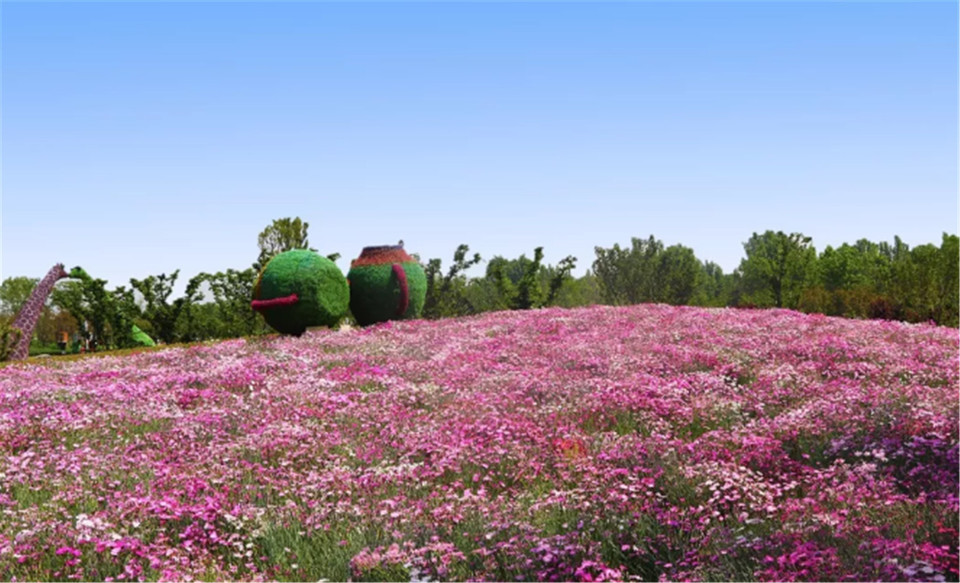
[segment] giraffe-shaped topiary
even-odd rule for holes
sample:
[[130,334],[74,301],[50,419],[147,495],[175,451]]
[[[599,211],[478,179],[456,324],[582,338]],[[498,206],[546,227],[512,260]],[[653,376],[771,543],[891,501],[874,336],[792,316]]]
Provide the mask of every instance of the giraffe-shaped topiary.
[[28,356],[30,343],[32,339],[34,330],[46,300],[58,280],[69,277],[80,277],[86,273],[78,267],[74,268],[70,273],[65,272],[63,264],[58,263],[50,269],[47,274],[34,289],[26,303],[24,304],[13,323],[13,328],[20,331],[19,341],[10,356],[11,360],[17,360],[24,359]]

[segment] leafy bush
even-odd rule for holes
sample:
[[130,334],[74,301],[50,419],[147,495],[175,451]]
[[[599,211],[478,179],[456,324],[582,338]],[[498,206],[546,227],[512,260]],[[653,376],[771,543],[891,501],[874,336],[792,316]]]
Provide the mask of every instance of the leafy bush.
[[4,361],[8,359],[17,345],[21,337],[21,332],[18,328],[14,328],[11,322],[5,320],[0,320],[0,361]]

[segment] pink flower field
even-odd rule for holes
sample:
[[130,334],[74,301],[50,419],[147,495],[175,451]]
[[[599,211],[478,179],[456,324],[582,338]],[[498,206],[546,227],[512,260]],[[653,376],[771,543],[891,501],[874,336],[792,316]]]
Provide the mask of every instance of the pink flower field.
[[960,346],[957,329],[889,322],[841,320],[780,310],[746,311],[644,305],[493,313],[471,318],[393,323],[360,330],[307,332],[302,338],[269,337],[127,355],[0,368],[0,580],[58,580],[717,580],[958,581],[958,358]]

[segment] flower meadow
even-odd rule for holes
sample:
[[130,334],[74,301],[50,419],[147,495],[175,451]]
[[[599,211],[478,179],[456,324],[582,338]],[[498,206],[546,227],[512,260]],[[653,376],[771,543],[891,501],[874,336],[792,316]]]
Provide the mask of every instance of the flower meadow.
[[348,331],[310,331],[298,338],[271,336],[137,354],[8,366],[0,371],[0,580],[543,580],[958,581],[958,396],[960,342],[957,329],[894,322],[846,320],[779,310],[760,311],[641,305],[490,313],[470,318],[392,323]]

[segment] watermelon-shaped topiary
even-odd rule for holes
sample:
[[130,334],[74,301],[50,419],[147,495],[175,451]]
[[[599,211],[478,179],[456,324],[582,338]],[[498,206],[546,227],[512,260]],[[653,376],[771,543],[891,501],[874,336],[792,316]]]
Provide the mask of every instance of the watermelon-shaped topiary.
[[336,326],[345,315],[348,309],[350,292],[346,279],[334,262],[311,251],[299,249],[280,253],[269,260],[260,273],[254,288],[252,307],[261,313],[271,327],[284,334],[300,335],[310,326]]
[[422,266],[405,252],[401,245],[391,246],[365,247],[359,257],[351,262],[351,268],[347,276],[350,283],[350,308],[358,324],[365,325],[391,320],[418,318],[422,312],[426,295],[426,277]]

